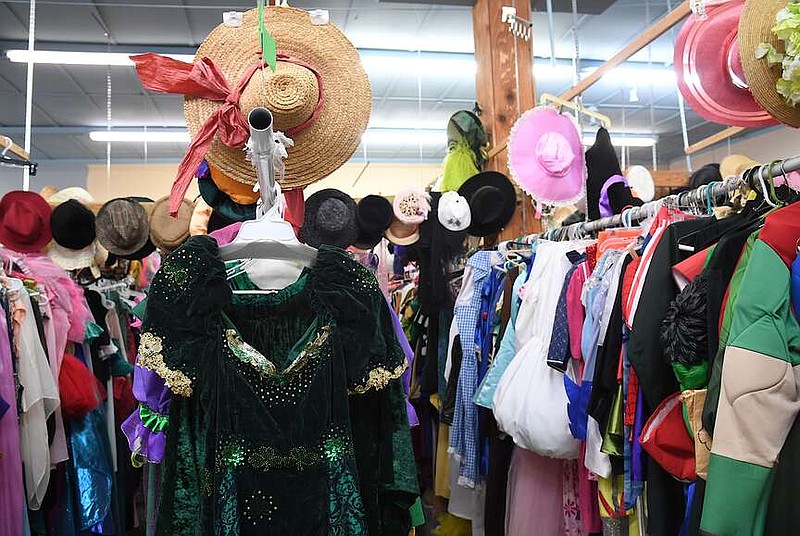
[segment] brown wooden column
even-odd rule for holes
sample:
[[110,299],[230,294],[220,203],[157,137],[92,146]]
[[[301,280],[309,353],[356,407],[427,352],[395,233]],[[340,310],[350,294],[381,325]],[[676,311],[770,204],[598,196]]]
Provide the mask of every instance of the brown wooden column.
[[[475,52],[477,67],[476,83],[477,101],[482,110],[481,118],[493,146],[506,140],[515,121],[521,114],[534,106],[536,102],[531,43],[515,37],[508,29],[508,24],[501,21],[501,7],[506,4],[516,7],[519,18],[531,20],[530,2],[526,0],[477,0],[473,8],[473,25]],[[536,232],[540,229],[529,195],[519,193],[518,206],[514,217],[501,234],[500,239],[512,239],[521,235]],[[508,174],[507,151],[502,151],[487,162],[485,168]],[[525,204],[526,224],[523,229],[523,203]]]

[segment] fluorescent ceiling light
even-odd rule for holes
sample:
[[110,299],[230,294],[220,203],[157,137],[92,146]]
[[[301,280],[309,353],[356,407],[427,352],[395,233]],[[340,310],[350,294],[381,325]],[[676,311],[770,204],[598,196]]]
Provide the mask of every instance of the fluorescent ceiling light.
[[191,140],[188,131],[141,130],[135,131],[109,131],[93,131],[88,134],[92,141],[100,142],[161,143],[187,143]]
[[[421,145],[426,146],[447,146],[447,130],[439,129],[381,128],[368,128],[362,138],[362,142],[368,147]],[[90,132],[89,136],[92,141],[101,142],[136,143],[187,143],[191,140],[188,131],[164,130],[152,129],[154,130],[135,130],[111,131],[103,130]],[[634,135],[611,132],[611,140],[613,145],[619,147],[651,147],[656,144],[657,140],[656,136]],[[594,143],[594,133],[585,133],[582,141],[584,145],[589,146]]]
[[[81,51],[62,51],[40,50],[29,51],[16,49],[6,51],[6,56],[11,62],[26,63],[30,59],[37,64],[82,65],[111,66],[134,66],[129,56],[136,53],[85,52]],[[166,56],[186,62],[193,62],[194,55],[176,54],[165,54]]]
[[[638,135],[630,135],[622,133],[617,133],[611,132],[610,134],[612,144],[617,147],[653,147],[657,142],[657,138],[654,136]],[[582,140],[583,145],[588,146],[593,145],[595,138],[595,134],[584,133]]]

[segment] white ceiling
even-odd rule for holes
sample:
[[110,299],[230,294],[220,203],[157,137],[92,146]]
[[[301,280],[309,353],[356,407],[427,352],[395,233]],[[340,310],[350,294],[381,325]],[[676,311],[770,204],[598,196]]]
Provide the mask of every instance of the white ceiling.
[[[144,51],[191,53],[211,29],[220,22],[222,11],[252,8],[253,1],[232,3],[208,0],[39,0],[36,21],[36,45],[38,49],[135,52]],[[293,7],[329,9],[332,19],[365,54],[385,55],[388,49],[406,62],[420,50],[423,57],[470,60],[473,48],[471,7],[398,3],[373,0],[328,0],[324,1],[291,1]],[[106,67],[37,65],[34,78],[33,153],[35,159],[77,162],[106,161],[106,144],[89,141],[88,132],[106,127]],[[369,70],[375,98],[371,126],[383,128],[445,128],[448,117],[457,109],[472,108],[475,97],[474,75],[467,70],[460,74],[427,73],[418,78],[415,73],[378,67]],[[677,91],[672,83],[649,85],[650,76],[642,75],[636,83],[639,102],[630,102],[631,76],[596,83],[584,96],[584,102],[612,117],[613,130],[659,134],[657,150],[659,162],[671,161],[682,154]],[[583,67],[597,66],[669,10],[665,0],[618,0],[600,15],[579,14],[577,26]],[[111,67],[112,127],[182,127],[183,123],[181,97],[146,93],[130,67]],[[557,94],[572,85],[569,63],[574,51],[571,13],[554,13],[555,52],[560,68],[550,68],[550,43],[546,13],[537,12],[534,17],[537,89]],[[20,142],[23,136],[26,66],[0,58],[0,130]],[[28,33],[28,0],[0,1],[0,50],[25,47]],[[412,144],[359,148],[355,160],[396,161],[441,160],[446,148]],[[137,144],[113,144],[113,161],[178,160],[183,155],[183,144]],[[673,36],[669,33],[635,56],[635,68],[670,69]],[[696,141],[722,128],[703,121],[689,110],[687,117],[691,141]],[[631,149],[631,161],[650,163],[651,149]],[[589,0],[579,2],[591,7]]]

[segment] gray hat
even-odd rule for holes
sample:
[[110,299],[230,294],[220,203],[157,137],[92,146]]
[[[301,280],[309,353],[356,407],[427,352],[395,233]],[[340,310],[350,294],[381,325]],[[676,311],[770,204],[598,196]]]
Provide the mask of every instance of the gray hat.
[[97,238],[101,245],[111,253],[119,256],[132,254],[140,250],[148,242],[150,232],[147,214],[144,208],[136,201],[130,198],[117,198],[107,202],[99,209],[95,222]]
[[300,238],[307,244],[313,247],[318,247],[323,244],[345,248],[355,243],[358,238],[358,227],[356,217],[356,204],[350,196],[340,190],[332,189],[323,189],[311,195],[305,202],[305,216],[303,225],[300,231]]

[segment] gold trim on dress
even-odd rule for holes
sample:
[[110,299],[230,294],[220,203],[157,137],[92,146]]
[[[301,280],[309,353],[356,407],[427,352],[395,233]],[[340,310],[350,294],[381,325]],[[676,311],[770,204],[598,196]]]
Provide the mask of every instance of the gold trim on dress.
[[180,371],[174,370],[168,367],[164,360],[163,353],[163,342],[162,338],[150,332],[143,332],[140,339],[138,365],[154,372],[163,379],[165,383],[172,393],[182,396],[188,397],[192,395],[192,381],[187,375]]
[[262,377],[268,378],[274,376],[287,376],[298,372],[306,366],[310,358],[316,356],[330,335],[330,326],[323,326],[313,340],[308,341],[303,349],[293,361],[282,372],[278,370],[274,363],[245,341],[235,329],[227,329],[225,333],[227,345],[236,357],[242,362],[250,365],[256,369]]
[[398,365],[395,369],[391,370],[379,366],[369,371],[367,379],[362,385],[357,385],[350,390],[350,394],[361,394],[365,393],[371,389],[381,390],[387,386],[391,380],[399,378],[405,371],[408,365],[404,357],[402,364]]

